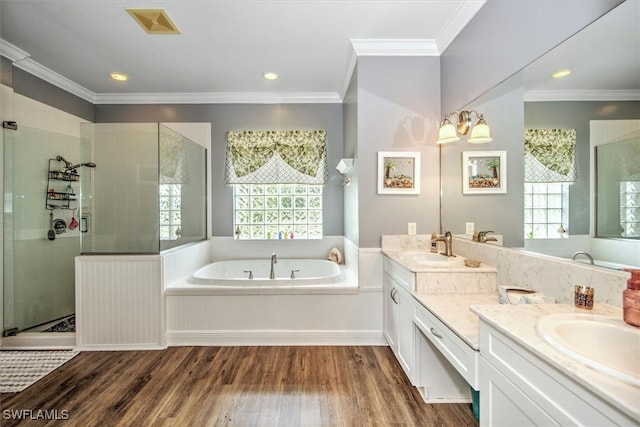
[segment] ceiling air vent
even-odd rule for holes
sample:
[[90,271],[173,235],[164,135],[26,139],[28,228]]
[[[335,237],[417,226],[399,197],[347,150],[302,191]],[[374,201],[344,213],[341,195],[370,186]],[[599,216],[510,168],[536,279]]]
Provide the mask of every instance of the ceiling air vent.
[[126,10],[148,34],[180,34],[180,32],[166,13],[164,9],[139,9],[127,8]]

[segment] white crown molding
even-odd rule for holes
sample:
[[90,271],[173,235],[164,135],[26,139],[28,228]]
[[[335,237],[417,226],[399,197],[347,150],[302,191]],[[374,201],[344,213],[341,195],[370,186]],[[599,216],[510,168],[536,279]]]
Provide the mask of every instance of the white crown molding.
[[305,92],[284,94],[278,93],[243,93],[239,92],[225,93],[129,93],[125,94],[111,93],[97,94],[94,103],[99,104],[257,104],[302,103],[342,103],[341,97],[334,92],[303,93]]
[[350,60],[346,71],[345,80],[340,94],[342,99],[345,97],[359,56],[437,56],[440,54],[435,40],[427,39],[351,39],[352,49]]
[[537,91],[525,91],[524,96],[524,102],[530,102],[561,101],[636,101],[640,100],[640,90],[539,90]]
[[486,0],[473,0],[460,3],[454,13],[436,37],[436,43],[438,52],[442,54],[451,43],[466,26],[483,6],[486,2]]
[[6,57],[8,59],[12,61],[20,61],[31,56],[27,52],[23,50],[0,38],[0,56]]
[[42,65],[30,58],[30,54],[6,41],[0,38],[0,55],[10,59],[15,67],[23,70],[43,80],[64,90],[85,100],[94,103],[96,94],[76,83],[50,69]]
[[429,39],[351,39],[352,48],[356,56],[438,56],[439,54],[435,40]]

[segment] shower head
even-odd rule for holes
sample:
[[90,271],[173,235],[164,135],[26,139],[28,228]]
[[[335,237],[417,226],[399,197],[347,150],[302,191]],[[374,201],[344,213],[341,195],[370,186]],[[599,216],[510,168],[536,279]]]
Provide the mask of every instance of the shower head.
[[57,161],[61,161],[65,163],[65,168],[69,169],[70,167],[71,169],[71,163],[69,162],[63,157],[59,155],[55,157]]
[[74,170],[77,168],[84,166],[91,168],[95,168],[96,166],[96,164],[92,162],[87,162],[85,163],[79,163],[81,164],[72,165],[68,164],[65,168],[67,170]]

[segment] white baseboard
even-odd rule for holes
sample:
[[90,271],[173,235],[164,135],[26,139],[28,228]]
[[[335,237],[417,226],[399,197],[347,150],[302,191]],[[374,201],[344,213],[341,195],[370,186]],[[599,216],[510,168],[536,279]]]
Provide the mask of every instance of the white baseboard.
[[168,346],[293,346],[334,345],[338,346],[357,345],[377,346],[382,345],[388,345],[384,338],[382,331],[375,330],[369,331],[329,331],[307,330],[300,331],[284,330],[251,330],[245,331],[229,330],[227,331],[168,331],[166,335]]
[[168,347],[163,345],[157,344],[92,344],[90,345],[85,345],[77,346],[76,349],[83,351],[122,351],[145,350],[163,350]]

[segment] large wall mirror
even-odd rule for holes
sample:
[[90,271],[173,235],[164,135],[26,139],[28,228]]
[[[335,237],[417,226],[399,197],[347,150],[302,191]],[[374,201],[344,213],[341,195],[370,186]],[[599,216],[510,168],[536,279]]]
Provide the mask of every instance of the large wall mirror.
[[[640,267],[640,1],[626,1],[470,104],[460,108],[482,112],[492,131],[493,142],[482,145],[470,144],[465,140],[441,146],[442,229],[465,235],[466,223],[473,222],[476,230],[491,230],[503,236],[505,246],[591,263],[613,268]],[[503,194],[463,194],[461,172],[464,153],[482,151],[506,151],[506,176],[507,192]],[[564,68],[573,71],[566,77],[553,79],[551,74]]]

